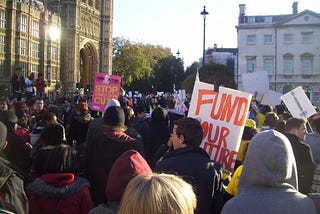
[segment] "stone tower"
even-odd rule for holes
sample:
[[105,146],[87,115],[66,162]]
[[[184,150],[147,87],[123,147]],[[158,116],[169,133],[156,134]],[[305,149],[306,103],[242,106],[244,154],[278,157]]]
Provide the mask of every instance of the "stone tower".
[[112,34],[113,12],[113,0],[76,0],[72,1],[68,0],[48,0],[43,2],[48,8],[58,14],[61,18],[61,62],[61,73],[60,77],[62,82],[62,87],[65,92],[74,92],[77,88],[81,87],[88,91],[93,89],[94,77],[97,72],[112,74]]

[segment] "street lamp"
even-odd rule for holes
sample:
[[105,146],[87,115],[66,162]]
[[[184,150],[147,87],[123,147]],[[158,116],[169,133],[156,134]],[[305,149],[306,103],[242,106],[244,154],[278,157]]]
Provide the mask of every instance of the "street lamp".
[[176,54],[177,56],[178,59],[180,55],[179,49]]
[[205,7],[206,9],[206,6],[203,6],[203,11],[200,13],[203,17],[204,24],[203,31],[203,53],[202,66],[204,66],[205,62],[205,27],[206,29],[205,25],[206,27],[205,21],[206,23],[206,15],[210,14],[206,11]]

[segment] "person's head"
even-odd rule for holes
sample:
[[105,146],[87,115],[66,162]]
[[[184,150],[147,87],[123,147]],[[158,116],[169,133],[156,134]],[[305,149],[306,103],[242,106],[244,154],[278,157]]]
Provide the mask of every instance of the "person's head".
[[150,99],[150,104],[152,105],[156,105],[157,104],[157,100],[155,96],[152,96]]
[[88,105],[86,102],[79,102],[76,106],[77,113],[80,114],[85,115],[87,114],[89,110]]
[[15,111],[15,112],[18,119],[17,124],[22,127],[27,128],[28,126],[30,121],[29,120],[29,116],[26,111],[24,111],[20,109],[18,110]]
[[41,73],[39,73],[38,76],[39,79],[43,79],[43,74]]
[[250,141],[252,139],[254,135],[255,135],[260,131],[256,128],[256,124],[255,121],[251,119],[247,119],[245,125],[244,130],[242,136],[242,140],[246,141]]
[[272,112],[267,112],[265,115],[264,125],[267,126],[271,127],[269,128],[274,128],[276,125],[279,119],[278,115],[276,113]]
[[37,112],[39,112],[43,110],[44,106],[44,102],[43,98],[37,98],[36,101],[35,106],[37,107],[35,107]]
[[106,111],[103,117],[104,119],[104,124],[109,127],[115,128],[124,131],[125,129],[125,116],[124,111],[121,107],[117,106],[110,106]]
[[120,107],[121,106],[119,101],[115,99],[112,99],[108,100],[105,106],[104,111],[105,112],[109,107],[114,106],[119,106]]
[[47,173],[75,173],[77,170],[78,165],[77,162],[77,151],[68,145],[63,144],[59,145],[58,145],[55,149],[51,149],[50,152],[47,153],[47,157],[43,160],[42,171],[43,169],[42,174]]
[[45,112],[42,117],[41,122],[42,125],[45,126],[46,126],[53,123],[57,123],[57,119],[56,115],[52,112],[48,111],[49,112]]
[[200,121],[196,119],[189,117],[184,117],[179,119],[174,122],[173,132],[171,135],[171,139],[173,143],[173,148],[176,149],[188,146],[193,146],[197,147],[200,146],[202,140],[203,134],[203,130]]
[[35,75],[34,72],[31,72],[29,76],[30,81],[31,80],[34,79]]
[[133,108],[129,106],[124,106],[123,108],[125,115],[125,125],[128,126],[132,123],[135,116]]
[[0,120],[0,150],[6,149],[5,148],[7,144],[7,139],[6,141],[7,135],[7,128]]
[[139,119],[144,119],[146,115],[146,108],[144,106],[140,105],[139,105],[134,108],[134,109],[136,117],[141,118]]
[[107,201],[120,201],[127,185],[131,179],[140,174],[145,174],[152,173],[152,171],[145,159],[141,155],[140,153],[134,150],[129,150],[125,152],[116,160],[111,169],[110,172],[106,188],[106,195]]
[[196,208],[196,196],[191,185],[176,175],[162,174],[149,174],[139,175],[132,179],[126,188],[120,204],[119,214],[150,214],[148,213],[156,214],[160,214],[164,213],[169,214],[189,214],[194,213],[194,209]]
[[291,118],[286,122],[285,129],[286,133],[288,133],[292,134],[296,136],[301,140],[303,141],[304,140],[307,133],[306,122],[304,119],[295,118]]
[[16,69],[16,73],[19,74],[21,73],[22,69],[21,67],[17,67]]
[[293,116],[288,112],[284,111],[286,112],[283,112],[283,113],[279,115],[279,121],[284,121],[285,122]]
[[1,97],[0,100],[0,111],[4,111],[9,110],[10,103],[9,99],[5,97]]
[[269,131],[264,131],[257,134],[251,139],[246,155],[243,166],[243,168],[239,182],[239,192],[245,191],[251,189],[247,187],[251,186],[267,188],[282,188],[297,189],[298,182],[297,179],[297,172],[295,159],[291,145],[287,137],[280,133],[274,130],[267,130]]
[[18,101],[13,104],[14,108],[14,110],[15,112],[24,111],[24,112],[29,113],[29,109],[28,105],[24,102],[20,101]]
[[271,105],[263,105],[261,109],[261,113],[265,115],[267,112],[273,112],[273,109]]
[[167,104],[168,109],[176,109],[177,107],[177,103],[176,99],[172,96],[168,97],[168,98],[166,102],[166,106]]
[[10,132],[15,132],[17,125],[18,120],[16,114],[14,112],[10,111],[0,111],[0,121],[7,127],[7,131]]
[[168,113],[166,109],[162,107],[158,107],[152,112],[151,119],[151,125],[158,125],[165,126],[169,126],[169,117]]
[[43,145],[47,145],[56,146],[60,145],[64,143],[64,138],[65,134],[62,125],[61,125],[57,123],[53,123],[48,125],[42,130],[40,140]]

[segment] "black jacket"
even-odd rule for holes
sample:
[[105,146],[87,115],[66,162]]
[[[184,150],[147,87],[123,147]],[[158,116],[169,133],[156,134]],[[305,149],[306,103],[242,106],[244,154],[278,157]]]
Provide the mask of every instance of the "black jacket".
[[298,139],[298,137],[292,134],[286,134],[286,135],[290,142],[293,150],[296,161],[298,176],[299,192],[306,194],[310,192],[311,188],[312,182],[315,166],[313,160],[311,151],[310,146],[304,143]]
[[222,171],[221,173],[220,165],[210,160],[209,156],[203,149],[199,147],[187,146],[188,147],[173,150],[165,154],[162,160],[158,162],[155,168],[155,172],[164,172],[169,173],[176,174],[183,177],[187,181],[192,184],[195,189],[195,192],[197,196],[197,209],[195,213],[205,214],[220,213],[223,205],[223,193],[224,191],[222,183]]
[[139,145],[137,141],[132,138],[128,135],[122,132],[108,131],[103,130],[105,129],[100,129],[101,133],[96,135],[102,136],[99,138],[94,138],[94,141],[86,141],[85,156],[85,177],[89,180],[91,187],[91,195],[95,205],[106,202],[106,197],[105,192],[110,170],[116,159],[126,151],[132,149],[137,151],[141,153]]

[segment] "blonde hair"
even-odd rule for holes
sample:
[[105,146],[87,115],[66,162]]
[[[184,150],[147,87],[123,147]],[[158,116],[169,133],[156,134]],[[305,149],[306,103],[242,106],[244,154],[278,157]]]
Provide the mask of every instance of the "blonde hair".
[[171,214],[188,214],[193,213],[197,203],[195,194],[191,185],[176,175],[151,173],[153,174],[143,174],[137,176],[130,181],[126,188],[120,204],[119,214],[137,214],[135,213],[144,214],[158,214],[162,213]]

